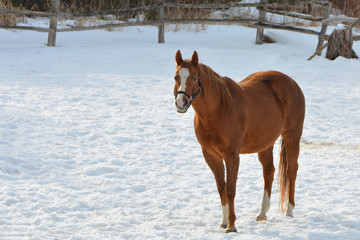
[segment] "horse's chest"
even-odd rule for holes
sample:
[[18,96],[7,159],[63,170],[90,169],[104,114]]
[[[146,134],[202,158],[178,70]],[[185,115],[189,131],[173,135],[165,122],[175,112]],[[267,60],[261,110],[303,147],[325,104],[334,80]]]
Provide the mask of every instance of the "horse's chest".
[[222,152],[226,147],[228,145],[227,138],[222,137],[221,132],[222,131],[218,129],[208,128],[204,128],[200,126],[195,128],[195,131],[197,139],[201,146],[205,149],[212,149],[216,151],[217,152]]

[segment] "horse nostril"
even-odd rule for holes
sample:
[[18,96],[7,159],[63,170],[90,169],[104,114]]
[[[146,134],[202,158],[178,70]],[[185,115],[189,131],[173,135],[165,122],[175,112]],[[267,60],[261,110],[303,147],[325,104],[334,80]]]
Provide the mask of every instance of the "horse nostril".
[[184,101],[184,105],[187,106],[188,104],[188,100],[186,98]]

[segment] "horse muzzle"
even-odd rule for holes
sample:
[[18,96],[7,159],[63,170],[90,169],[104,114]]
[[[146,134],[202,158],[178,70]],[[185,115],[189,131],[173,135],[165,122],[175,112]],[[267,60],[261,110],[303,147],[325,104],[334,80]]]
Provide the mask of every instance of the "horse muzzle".
[[177,112],[180,113],[186,113],[188,108],[178,108],[177,106]]
[[191,104],[191,102],[186,99],[181,98],[181,99],[176,98],[175,101],[175,105],[178,113],[186,113],[189,108]]

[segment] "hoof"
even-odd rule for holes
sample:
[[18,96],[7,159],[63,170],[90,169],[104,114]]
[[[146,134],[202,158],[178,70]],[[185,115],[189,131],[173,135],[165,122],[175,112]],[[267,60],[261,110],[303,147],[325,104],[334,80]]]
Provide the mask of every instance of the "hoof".
[[267,217],[265,216],[257,216],[256,221],[267,221]]
[[237,230],[235,227],[230,227],[228,228],[227,228],[225,232],[228,233],[235,232],[236,234]]
[[224,229],[228,228],[227,227],[227,224],[220,224],[220,227]]

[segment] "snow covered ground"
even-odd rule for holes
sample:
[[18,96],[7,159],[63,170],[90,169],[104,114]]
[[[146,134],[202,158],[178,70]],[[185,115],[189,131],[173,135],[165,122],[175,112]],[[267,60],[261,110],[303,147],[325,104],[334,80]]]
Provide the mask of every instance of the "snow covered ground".
[[[0,239],[318,239],[360,239],[360,218],[359,214],[360,188],[360,61],[340,58],[334,61],[319,57],[305,61],[315,51],[317,37],[278,30],[265,30],[279,42],[275,44],[255,45],[255,30],[238,26],[211,25],[201,32],[167,32],[165,36],[166,44],[157,44],[157,27],[134,27],[112,32],[98,31],[58,33],[56,48],[46,47],[47,34],[37,32],[0,30]],[[282,216],[278,208],[277,189],[274,183],[272,203],[267,222],[259,223],[254,220],[261,203],[263,185],[262,170],[256,155],[242,155],[236,196],[237,234],[226,234],[219,226],[222,216],[220,203],[213,176],[204,161],[193,131],[193,110],[181,115],[175,111],[173,93],[175,65],[174,56],[179,48],[187,59],[197,49],[200,60],[219,73],[239,81],[253,72],[272,69],[284,72],[296,80],[302,88],[306,97],[307,109],[297,180],[295,218]],[[353,49],[360,55],[360,42],[356,42]],[[279,156],[277,143],[274,158]]]

